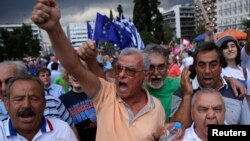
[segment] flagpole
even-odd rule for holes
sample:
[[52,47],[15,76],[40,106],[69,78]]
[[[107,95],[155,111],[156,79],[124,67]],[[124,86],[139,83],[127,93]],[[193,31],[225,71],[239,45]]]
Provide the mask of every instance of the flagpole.
[[[198,5],[199,9],[201,9],[202,14],[205,21],[205,24],[209,23],[210,21],[208,17],[207,12],[206,12],[202,2],[200,1],[202,0],[197,0]],[[214,40],[215,41],[214,31],[213,30],[210,36],[208,34],[207,36],[209,37],[208,40]]]

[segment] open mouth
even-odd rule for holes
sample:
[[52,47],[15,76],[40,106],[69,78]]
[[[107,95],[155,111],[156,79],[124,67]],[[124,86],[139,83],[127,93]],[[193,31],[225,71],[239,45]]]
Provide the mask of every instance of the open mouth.
[[158,77],[155,77],[151,78],[149,82],[153,85],[158,85],[162,83],[162,78]]
[[204,78],[205,81],[212,81],[212,78]]
[[127,90],[128,88],[128,87],[127,83],[123,82],[119,82],[119,89],[122,90]]
[[25,116],[21,116],[20,118],[22,122],[27,123],[35,122],[34,121],[35,116],[33,114],[32,116],[28,115],[30,116],[26,115]]
[[161,82],[163,80],[160,78],[151,78],[151,81],[154,82]]

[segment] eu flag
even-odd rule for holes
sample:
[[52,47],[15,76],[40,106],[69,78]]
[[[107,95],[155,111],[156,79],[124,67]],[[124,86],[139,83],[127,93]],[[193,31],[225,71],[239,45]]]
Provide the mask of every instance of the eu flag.
[[94,34],[94,39],[98,45],[99,40],[106,41],[108,42],[108,31],[110,27],[112,22],[110,20],[107,16],[103,15],[102,16],[99,12],[98,14],[97,12],[96,19]]
[[90,25],[90,21],[87,21],[87,25],[88,37],[89,39],[93,39],[94,37],[94,30],[91,24]]
[[115,29],[116,30],[121,46],[120,44],[120,49],[122,49],[128,47],[134,47],[134,45],[131,37],[131,33],[126,30],[125,27],[123,27],[120,25],[114,23]]

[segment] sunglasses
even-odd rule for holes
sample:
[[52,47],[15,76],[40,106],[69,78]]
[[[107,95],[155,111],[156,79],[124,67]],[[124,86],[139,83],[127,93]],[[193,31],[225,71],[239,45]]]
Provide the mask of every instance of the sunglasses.
[[124,71],[127,76],[134,77],[137,72],[141,72],[145,70],[137,70],[134,68],[130,67],[126,67],[119,64],[115,65],[114,69],[115,67],[115,74],[118,75],[123,71]]

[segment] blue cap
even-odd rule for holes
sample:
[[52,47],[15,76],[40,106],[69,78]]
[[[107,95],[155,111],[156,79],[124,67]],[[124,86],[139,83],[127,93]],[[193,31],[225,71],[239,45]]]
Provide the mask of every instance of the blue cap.
[[226,41],[232,40],[233,41],[237,42],[237,41],[233,36],[229,35],[226,35],[222,37],[215,42],[216,45],[220,48],[222,44]]
[[174,128],[178,129],[181,128],[181,123],[179,122],[175,122],[174,124]]

